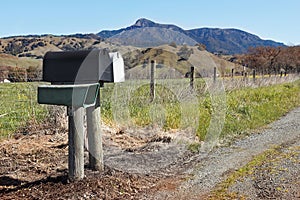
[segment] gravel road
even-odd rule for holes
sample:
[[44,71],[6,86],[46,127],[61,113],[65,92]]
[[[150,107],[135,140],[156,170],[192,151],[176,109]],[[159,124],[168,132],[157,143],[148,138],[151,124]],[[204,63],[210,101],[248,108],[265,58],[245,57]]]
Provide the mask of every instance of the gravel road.
[[[279,120],[271,124],[265,129],[252,134],[241,140],[235,142],[229,146],[217,148],[209,153],[201,153],[192,157],[193,162],[190,163],[196,163],[184,172],[193,176],[187,180],[183,182],[173,191],[168,190],[156,192],[157,193],[151,196],[144,196],[145,199],[205,199],[214,187],[224,179],[228,173],[234,171],[247,164],[255,156],[275,146],[284,146],[286,150],[290,147],[295,147],[299,153],[300,129],[300,108],[297,108],[286,115]],[[291,176],[296,177],[297,180],[293,180],[298,184],[298,188],[294,189],[299,191],[299,179],[300,175],[299,168],[299,154],[296,161],[298,168],[292,167],[291,174],[287,178]],[[247,184],[245,184],[241,184],[232,188],[232,190],[245,191],[248,189]],[[296,199],[300,198],[296,192],[294,196],[289,196],[289,199]],[[252,195],[253,200],[260,197],[254,191]],[[287,165],[289,162],[283,162]]]

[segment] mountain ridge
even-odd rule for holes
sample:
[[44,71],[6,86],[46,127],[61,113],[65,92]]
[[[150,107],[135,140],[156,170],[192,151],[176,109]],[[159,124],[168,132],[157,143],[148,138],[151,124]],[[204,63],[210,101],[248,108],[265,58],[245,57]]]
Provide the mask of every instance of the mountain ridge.
[[[205,45],[208,51],[215,53],[216,52],[226,54],[236,54],[248,52],[247,51],[249,47],[266,46],[278,47],[279,46],[286,46],[282,43],[276,42],[272,40],[263,40],[258,36],[239,29],[231,28],[222,29],[220,28],[198,28],[187,30],[172,24],[160,24],[152,21],[145,18],[142,18],[137,20],[134,24],[128,27],[116,30],[111,31],[107,30],[102,31],[96,34],[100,37],[105,39],[112,38],[117,38],[122,45],[122,40],[126,41],[128,45],[134,45],[134,43],[128,43],[128,39],[134,38],[135,43],[143,43],[138,41],[142,41],[148,38],[141,35],[137,38],[137,32],[130,35],[126,38],[119,37],[120,34],[126,32],[134,30],[140,30],[151,27],[161,29],[160,32],[162,32],[162,29],[166,29],[181,33],[189,37],[197,42]],[[166,40],[165,44],[169,42],[172,36],[166,33]],[[153,31],[152,35],[161,34],[156,31]],[[153,47],[154,46],[158,45],[153,43]],[[175,42],[176,38],[173,39]],[[182,45],[184,42],[183,43],[178,45]],[[162,43],[157,44],[161,45]]]
[[171,29],[181,32],[185,32],[184,29],[172,24],[162,24],[156,23],[152,21],[145,18],[140,18],[132,25],[128,27],[119,29],[117,30],[103,30],[96,34],[97,35],[105,39],[111,37],[124,31],[126,31],[134,29],[148,27],[155,27]]
[[[188,45],[192,46],[199,42],[208,51],[212,53],[221,54],[237,54],[246,53],[250,47],[267,46],[276,47],[281,46],[285,46],[284,44],[270,40],[263,40],[258,36],[238,29],[230,28],[225,29],[217,28],[198,28],[187,30],[173,24],[162,24],[154,22],[145,18],[140,18],[133,25],[116,30],[104,30],[98,33],[87,33],[89,34],[78,33],[67,35],[62,35],[58,36],[50,34],[17,36],[13,36],[1,38],[0,51],[4,53],[11,53],[21,56],[41,58],[42,54],[38,52],[32,52],[37,48],[44,45],[42,40],[46,38],[46,44],[51,46],[50,50],[54,50],[57,47],[63,50],[68,50],[84,48],[95,46],[94,44],[102,43],[106,40],[109,44],[113,45],[139,47],[153,47],[166,44],[179,45]],[[59,37],[65,38],[58,42],[54,41],[50,45],[50,40]],[[76,38],[83,40],[79,42]],[[31,45],[27,48],[25,48],[26,45]],[[84,45],[91,42],[92,44]]]

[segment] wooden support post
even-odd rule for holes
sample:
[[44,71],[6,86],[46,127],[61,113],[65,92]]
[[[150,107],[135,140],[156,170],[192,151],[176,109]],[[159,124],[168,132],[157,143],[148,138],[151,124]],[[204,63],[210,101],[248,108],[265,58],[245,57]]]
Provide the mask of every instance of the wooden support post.
[[217,78],[217,69],[218,68],[214,67],[213,75],[213,79],[214,83],[216,82]]
[[92,170],[102,171],[104,169],[103,158],[102,136],[101,128],[100,111],[100,93],[98,93],[97,96],[96,101],[96,105],[88,108],[86,109],[87,115],[87,130],[88,140],[89,160],[89,166],[90,166]]
[[194,66],[191,66],[190,77],[190,87],[193,91],[194,87]]
[[69,125],[69,132],[68,136],[69,144],[69,158],[68,162],[69,172],[69,180],[73,181],[76,180],[82,179],[84,176],[84,120],[83,116],[84,112],[84,108],[82,107],[77,108],[73,107],[68,107]]
[[256,80],[256,71],[257,70],[253,69],[253,81],[255,84]]
[[150,76],[150,101],[152,102],[155,98],[155,70],[156,64],[154,60],[151,60]]

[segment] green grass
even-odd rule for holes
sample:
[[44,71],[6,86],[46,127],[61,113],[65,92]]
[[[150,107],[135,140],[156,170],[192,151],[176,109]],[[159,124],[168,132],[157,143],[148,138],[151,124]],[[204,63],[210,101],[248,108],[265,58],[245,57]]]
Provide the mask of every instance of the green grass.
[[[134,92],[129,102],[129,107],[130,115],[133,119],[135,123],[142,126],[150,124],[152,120],[158,120],[162,118],[161,113],[163,112],[156,112],[155,108],[156,109],[165,109],[165,114],[166,122],[164,123],[164,127],[169,128],[178,128],[178,119],[180,119],[180,114],[181,114],[178,100],[175,94],[167,88],[160,85],[156,85],[156,98],[152,101],[150,100],[149,95],[149,85],[143,85]],[[163,107],[157,106],[155,105],[163,105]]]
[[[126,111],[125,116],[121,116],[130,120],[127,124],[133,124],[137,126],[144,126],[153,125],[157,123],[165,129],[176,129],[190,126],[188,115],[187,113],[194,113],[194,115],[198,115],[197,105],[198,101],[197,96],[193,95],[196,101],[192,102],[183,103],[188,96],[182,95],[183,98],[179,96],[181,88],[187,85],[189,88],[189,83],[188,79],[157,81],[155,88],[156,89],[155,98],[152,102],[150,96],[150,87],[147,80],[143,80],[138,82],[130,81],[123,83],[116,87],[112,84],[106,84],[101,90],[101,111],[103,120],[108,123],[115,123],[114,115],[117,111],[113,111],[114,106],[113,102],[120,104],[117,113]],[[203,85],[203,80],[199,80],[199,85]],[[201,89],[195,86],[196,90]],[[117,95],[113,94],[117,90]]]
[[[104,88],[101,88],[101,117],[104,122],[110,124],[119,123],[114,114],[119,114],[119,118],[126,118],[124,124],[127,125],[145,126],[158,125],[166,130],[171,129],[183,129],[192,127],[196,134],[201,140],[205,139],[211,120],[213,114],[218,108],[218,106],[213,106],[209,93],[203,93],[204,81],[197,78],[195,85],[195,92],[191,94],[183,92],[189,91],[189,83],[187,78],[180,80],[168,80],[167,82],[157,81],[156,90],[156,97],[154,101],[150,101],[149,94],[149,85],[147,79],[138,83],[135,81],[127,81],[118,85],[114,84],[105,84]],[[296,82],[257,88],[245,88],[226,92],[226,116],[223,129],[222,128],[221,137],[226,137],[229,135],[241,135],[249,130],[264,126],[277,119],[292,109],[300,105],[300,80]],[[0,136],[6,136],[13,133],[23,127],[31,121],[41,122],[48,115],[45,106],[38,105],[36,99],[37,83],[14,83],[12,84],[0,84]],[[116,101],[118,105],[117,112],[114,108]]]
[[[197,126],[196,134],[202,140],[204,140],[211,121],[212,114],[218,107],[212,105],[211,97],[209,93],[203,94],[198,88],[202,88],[202,86],[196,86],[196,97],[196,101],[182,101],[177,95],[174,89],[169,87],[171,85],[176,88],[176,84],[170,84],[166,87],[157,83],[156,98],[152,103],[149,97],[149,84],[146,84],[127,92],[125,88],[130,86],[126,83],[122,85],[124,92],[130,97],[121,96],[125,102],[122,109],[128,109],[128,116],[133,124],[140,126],[145,126],[150,125],[158,121],[157,119],[162,118],[164,119],[162,127],[165,129],[177,129],[186,128],[191,124],[192,117],[184,122],[182,121],[183,116],[197,116],[199,120]],[[223,129],[222,128],[221,137],[225,137],[232,134],[237,135],[243,134],[249,130],[264,126],[277,119],[292,109],[300,105],[300,80],[296,82],[257,88],[244,88],[226,92],[226,116]],[[111,102],[113,85],[106,85],[102,90],[101,96],[102,108],[102,118],[108,122],[114,123],[113,115],[111,110],[112,106]],[[153,110],[159,112],[154,112],[157,116],[153,116]],[[198,85],[204,84],[199,82]]]
[[242,133],[245,131],[266,125],[282,116],[292,109],[300,105],[300,81],[296,81],[298,82],[270,86],[253,89],[249,88],[228,92],[227,97],[227,110],[225,124],[222,133],[223,136],[234,133]]
[[[264,126],[279,118],[292,109],[300,105],[300,80],[296,81],[296,82],[257,88],[245,88],[226,92],[226,117],[223,129],[221,134],[222,138],[233,134],[238,135],[243,134],[249,130]],[[211,100],[207,96],[200,104],[199,108],[200,112],[200,123],[197,134],[202,140],[204,139],[209,125],[212,112]]]
[[47,112],[44,106],[38,105],[36,98],[37,91],[36,86],[37,88],[37,83],[7,83],[9,84],[2,83],[0,86],[0,137],[6,137],[15,132],[19,129],[25,126],[30,122],[34,122],[39,123],[44,119],[47,114]]

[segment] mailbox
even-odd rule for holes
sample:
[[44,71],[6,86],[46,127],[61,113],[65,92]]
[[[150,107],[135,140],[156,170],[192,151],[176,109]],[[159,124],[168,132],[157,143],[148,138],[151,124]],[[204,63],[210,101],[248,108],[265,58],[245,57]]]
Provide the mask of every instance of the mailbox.
[[43,80],[48,82],[55,83],[62,83],[66,84],[70,83],[74,84],[91,83],[98,83],[99,81],[106,82],[119,82],[124,81],[124,66],[122,56],[118,53],[110,53],[104,49],[92,49],[94,50],[74,51],[69,51],[49,52],[45,54],[43,62]]
[[87,107],[95,105],[95,100],[99,90],[100,83],[111,82],[120,82],[124,81],[124,64],[122,56],[118,52],[110,53],[105,49],[92,49],[94,50],[73,51],[69,51],[47,52],[44,57],[43,64],[43,81],[50,82],[52,85],[43,85],[38,87],[38,102],[41,104],[47,104],[71,106],[82,107]]
[[61,105],[78,107],[82,107],[86,108],[95,105],[96,98],[100,87],[99,83],[94,83],[96,84],[87,84],[65,85],[43,85],[38,87],[38,102],[42,104]]
[[83,142],[84,134],[84,123],[83,108],[88,108],[86,111],[88,146],[90,159],[89,160],[91,168],[98,170],[103,170],[103,157],[100,124],[100,103],[99,86],[106,82],[119,82],[124,81],[124,63],[122,57],[119,53],[110,53],[104,49],[92,49],[94,50],[76,51],[71,51],[49,52],[44,56],[43,65],[43,80],[52,84],[50,85],[42,85],[38,87],[38,103],[42,104],[63,105],[68,106],[69,128],[69,159],[68,163],[69,169],[69,176],[70,180],[81,179],[84,177],[84,146]]

